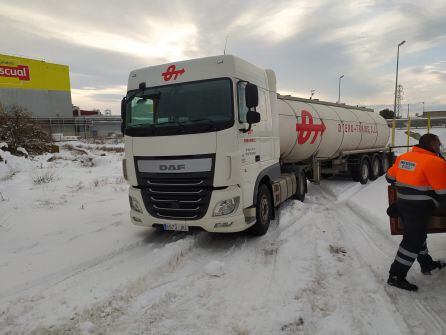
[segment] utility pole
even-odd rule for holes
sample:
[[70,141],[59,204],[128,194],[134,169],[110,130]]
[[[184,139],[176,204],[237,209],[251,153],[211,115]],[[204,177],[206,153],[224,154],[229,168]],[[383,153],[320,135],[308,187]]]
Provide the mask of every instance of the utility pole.
[[395,144],[395,134],[396,114],[396,103],[397,95],[398,77],[398,73],[399,53],[399,49],[406,41],[404,40],[398,44],[397,50],[397,54],[396,73],[395,89],[394,96],[394,116],[392,124],[392,130],[391,145],[394,146]]
[[402,115],[402,113],[400,113],[401,109],[401,102],[404,98],[404,92],[403,85],[399,84],[397,90],[397,108],[396,106],[397,112],[397,116],[399,119]]

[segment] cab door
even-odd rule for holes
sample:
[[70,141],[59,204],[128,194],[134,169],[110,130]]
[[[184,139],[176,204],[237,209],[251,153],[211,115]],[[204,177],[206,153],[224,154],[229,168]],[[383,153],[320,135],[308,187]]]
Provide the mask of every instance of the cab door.
[[[271,111],[269,107],[268,95],[265,89],[258,87],[259,97],[259,103],[255,110],[260,114],[261,118],[260,122],[252,125],[251,130],[247,132],[239,131],[239,139],[241,151],[241,173],[243,182],[242,186],[244,194],[245,205],[248,206],[252,204],[253,200],[254,189],[257,177],[264,168],[269,165],[273,158],[273,152],[274,148],[273,144],[272,133]],[[237,97],[239,129],[248,129],[248,124],[246,121],[246,115],[248,111],[245,100],[245,93],[246,81],[239,81],[237,84]]]

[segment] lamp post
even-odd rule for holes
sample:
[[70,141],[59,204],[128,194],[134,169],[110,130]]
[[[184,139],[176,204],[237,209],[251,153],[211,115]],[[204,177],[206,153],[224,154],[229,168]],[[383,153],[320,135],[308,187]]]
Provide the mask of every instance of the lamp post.
[[394,94],[394,113],[392,125],[392,134],[391,145],[394,146],[395,144],[395,136],[396,116],[396,105],[397,95],[398,77],[398,73],[399,53],[399,49],[406,41],[404,40],[398,44],[397,53],[396,73],[395,91]]
[[339,78],[338,93],[338,101],[336,102],[340,103],[340,94],[341,80],[344,76],[345,75],[341,75]]

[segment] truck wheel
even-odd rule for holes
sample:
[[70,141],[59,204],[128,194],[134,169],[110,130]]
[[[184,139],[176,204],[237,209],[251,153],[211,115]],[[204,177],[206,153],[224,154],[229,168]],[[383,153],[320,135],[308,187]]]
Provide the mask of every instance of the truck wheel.
[[359,173],[360,171],[360,177],[359,182],[362,184],[366,184],[369,179],[371,170],[369,161],[367,157],[365,156],[363,156],[361,160]]
[[380,176],[381,168],[382,164],[381,159],[378,155],[374,155],[372,159],[371,169],[369,179],[371,180],[375,180]]
[[366,184],[369,178],[370,170],[370,166],[368,158],[366,155],[363,155],[358,157],[358,156],[353,159],[349,169],[351,176],[354,181],[359,182],[362,184]]
[[293,198],[302,202],[304,202],[306,191],[306,177],[304,173],[305,172],[301,172],[296,175],[297,183],[296,192],[293,196]]
[[269,227],[270,221],[272,215],[271,198],[271,194],[268,188],[265,184],[260,184],[258,190],[256,208],[256,222],[249,230],[250,233],[257,236],[264,235],[267,231]]
[[389,163],[388,158],[386,154],[384,154],[381,159],[382,164],[381,167],[380,175],[382,175],[386,174],[388,169],[389,169]]

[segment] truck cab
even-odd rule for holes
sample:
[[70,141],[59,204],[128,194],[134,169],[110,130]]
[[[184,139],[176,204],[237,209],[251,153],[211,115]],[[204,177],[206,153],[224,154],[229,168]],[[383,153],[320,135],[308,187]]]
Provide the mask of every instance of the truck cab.
[[274,110],[277,97],[274,71],[261,69],[239,58],[229,55],[223,55],[160,65],[132,71],[129,76],[127,96],[122,100],[121,112],[125,146],[125,157],[123,161],[124,175],[129,184],[130,215],[133,224],[169,230],[185,230],[200,229],[212,232],[236,232],[251,228],[254,233],[262,234],[266,231],[273,209],[273,193],[271,182],[280,176],[279,156],[280,148],[278,117]]

